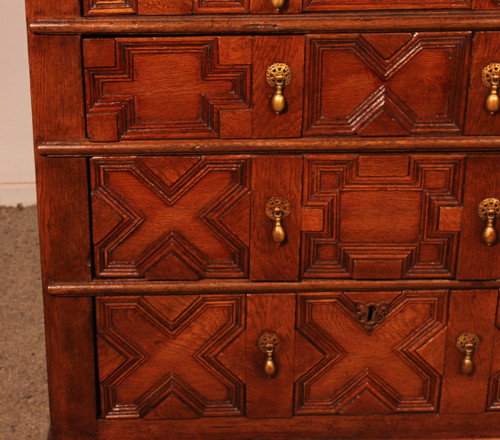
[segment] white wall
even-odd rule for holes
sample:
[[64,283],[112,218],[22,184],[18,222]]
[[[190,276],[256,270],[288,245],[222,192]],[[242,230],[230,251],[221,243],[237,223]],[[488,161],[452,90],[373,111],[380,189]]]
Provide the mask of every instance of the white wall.
[[26,25],[24,5],[24,0],[0,0],[0,58],[1,62],[0,75],[0,205],[15,205],[19,204],[30,205],[36,203],[35,176],[33,153],[31,112],[27,47]]

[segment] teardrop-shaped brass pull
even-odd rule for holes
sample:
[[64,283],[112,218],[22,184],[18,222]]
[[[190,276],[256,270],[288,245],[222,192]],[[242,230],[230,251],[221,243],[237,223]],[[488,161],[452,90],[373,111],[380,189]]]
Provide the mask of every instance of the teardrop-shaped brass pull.
[[480,343],[480,339],[479,336],[473,333],[464,333],[459,336],[456,341],[456,346],[459,351],[464,354],[464,356],[460,364],[460,370],[461,374],[468,376],[473,374],[475,370],[475,366],[473,360],[473,356],[474,352],[478,347]]
[[264,366],[264,373],[270,378],[276,375],[277,367],[273,356],[275,352],[279,351],[281,344],[280,338],[274,333],[270,332],[266,332],[260,336],[257,342],[257,345],[260,351],[266,354],[266,358]]
[[272,237],[274,242],[278,244],[282,244],[286,238],[286,234],[282,224],[282,219],[286,218],[290,213],[290,205],[287,199],[280,197],[273,197],[267,201],[265,209],[266,211],[266,215],[275,222],[272,232]]
[[500,102],[498,94],[498,90],[500,82],[500,63],[491,63],[483,69],[482,76],[482,80],[484,85],[490,89],[489,93],[486,99],[485,104],[487,111],[491,114],[495,114],[499,110],[500,106]]
[[271,3],[274,9],[279,12],[284,6],[285,4],[285,0],[271,0]]
[[495,219],[500,216],[500,201],[495,198],[487,198],[482,201],[478,206],[478,214],[481,219],[487,221],[486,226],[482,232],[481,237],[484,244],[491,246],[497,242],[498,235],[495,226]]
[[271,100],[271,107],[276,114],[281,114],[285,110],[287,103],[282,91],[284,87],[290,84],[292,77],[292,72],[289,66],[284,63],[274,63],[266,69],[266,78],[268,85],[276,89],[276,91]]

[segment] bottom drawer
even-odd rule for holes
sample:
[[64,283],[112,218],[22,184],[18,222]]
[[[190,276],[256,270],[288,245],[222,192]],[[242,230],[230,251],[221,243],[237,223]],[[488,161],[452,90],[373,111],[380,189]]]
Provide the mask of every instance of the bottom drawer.
[[[499,409],[500,353],[500,334],[495,325],[497,313],[497,291],[411,291],[342,292],[287,294],[241,294],[163,295],[104,297],[96,299],[98,348],[98,362],[102,418],[138,418],[148,420],[238,416],[252,418],[270,418],[306,415],[362,415],[438,412],[443,413],[475,413]],[[478,336],[466,355],[456,348],[457,338],[464,333],[473,333]],[[260,337],[272,335],[265,343]]]

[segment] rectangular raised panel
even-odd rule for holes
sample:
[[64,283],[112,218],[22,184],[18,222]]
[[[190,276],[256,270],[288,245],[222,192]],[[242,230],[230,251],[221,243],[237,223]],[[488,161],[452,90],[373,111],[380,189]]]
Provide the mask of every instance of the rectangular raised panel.
[[137,0],[83,0],[84,11],[85,15],[97,15],[120,14],[137,14]]
[[453,226],[443,230],[444,222],[441,218],[443,208],[459,208],[462,202],[462,186],[465,163],[464,156],[410,155],[402,155],[398,157],[378,155],[366,156],[362,155],[306,156],[304,172],[303,207],[322,218],[322,229],[302,232],[302,277],[376,279],[421,278],[450,278],[454,276],[458,242],[458,229],[456,223],[449,221]]
[[[295,414],[329,414],[358,415],[389,414],[404,412],[433,412],[438,410],[445,355],[447,312],[447,293],[443,291],[419,291],[385,292],[365,292],[299,294],[297,302],[297,320],[295,382]],[[363,315],[363,309],[383,304],[384,312],[374,320]]]
[[197,418],[204,416],[241,416],[244,411],[245,381],[245,339],[242,335],[245,329],[245,299],[243,295],[228,295],[188,295],[125,297],[105,297],[96,299],[97,351],[102,414],[106,418],[140,418],[148,420]]
[[192,14],[215,13],[240,13],[249,12],[249,6],[250,0],[83,0],[84,14],[92,16],[97,15],[133,14],[140,15],[181,15]]
[[[247,301],[247,317],[249,325],[247,332],[247,416],[251,418],[264,418],[291,417],[293,413],[293,393],[295,330],[295,294],[260,294],[248,294]],[[266,354],[261,352],[257,346],[257,340],[265,333],[272,333],[278,336],[280,343],[279,350],[273,354],[273,358],[278,372],[270,379],[264,372]]]
[[249,228],[250,210],[248,156],[165,156],[161,157],[145,157],[95,158],[91,160],[92,222],[95,268],[96,275],[100,277],[129,277],[156,280],[193,280],[205,277],[229,278],[234,277],[246,277],[248,273]]
[[402,9],[470,9],[472,4],[472,0],[383,0],[304,0],[304,11],[310,12],[317,11],[356,10],[379,10]]
[[485,102],[490,90],[482,83],[482,70],[491,63],[500,63],[500,56],[499,52],[500,42],[500,32],[479,32],[474,35],[472,47],[471,56],[470,78],[467,105],[467,115],[465,127],[465,133],[468,135],[500,135],[500,115],[498,112],[493,115],[488,112],[485,106]]
[[[87,136],[94,141],[115,141],[123,139],[206,138],[249,136],[251,129],[251,37],[200,37],[174,38],[142,38],[90,39],[84,40],[83,53],[86,86]],[[225,116],[232,123],[235,117],[238,123],[226,130],[223,126]],[[238,57],[226,49],[231,43],[238,47]]]
[[312,35],[307,37],[306,48],[305,97],[303,135],[308,136],[341,135],[380,136],[400,136],[422,134],[458,134],[462,132],[467,79],[467,61],[470,33],[463,32],[433,33],[415,33]]
[[[488,385],[488,380],[490,376],[491,356],[494,335],[497,331],[495,324],[498,291],[494,290],[479,290],[475,291],[454,291],[450,293],[449,321],[448,334],[446,348],[446,360],[443,381],[443,388],[440,409],[440,413],[480,413],[485,411]],[[456,349],[456,340],[462,333],[473,333],[479,336],[481,342],[474,351],[473,360],[476,369],[472,375],[466,376],[460,373],[460,365],[464,355]]]
[[[480,218],[478,214],[478,204],[487,198],[493,198],[500,199],[500,156],[473,156],[468,158],[467,163],[463,209],[462,228],[457,273],[457,279],[500,279],[500,246],[498,242],[491,246],[484,244],[482,240],[482,233],[488,222]],[[497,218],[495,224],[496,231],[500,236],[500,218]]]
[[[253,118],[252,129],[254,138],[293,137],[300,137],[302,128],[303,99],[304,91],[304,52],[305,38],[301,36],[254,36],[252,75],[253,89]],[[283,95],[286,100],[286,109],[281,113],[276,115],[271,106],[271,99],[276,90],[267,84],[266,75],[267,68],[275,63],[285,63],[290,67],[292,76],[290,84],[283,88]]]
[[[250,253],[250,279],[257,281],[297,280],[299,275],[300,250],[301,242],[300,234],[302,213],[301,206],[302,156],[261,156],[252,158],[252,198],[251,207],[252,215]],[[275,222],[266,215],[266,203],[273,197],[280,197],[286,199],[290,205],[290,214],[281,221],[286,235],[285,241],[280,245],[273,241],[272,232]]]

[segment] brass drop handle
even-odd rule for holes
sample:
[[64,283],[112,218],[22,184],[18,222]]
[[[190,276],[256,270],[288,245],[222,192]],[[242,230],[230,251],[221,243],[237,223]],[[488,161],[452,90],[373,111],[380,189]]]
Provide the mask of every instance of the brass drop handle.
[[486,227],[484,229],[481,235],[482,240],[484,244],[490,246],[496,243],[498,235],[495,228],[495,219],[500,216],[500,201],[495,198],[487,198],[482,201],[478,206],[478,214],[481,219],[487,221]]
[[475,366],[473,360],[473,354],[480,344],[480,340],[479,336],[473,333],[463,333],[457,338],[456,343],[456,347],[464,356],[460,364],[460,371],[462,375],[468,376],[473,374],[475,370]]
[[285,0],[271,0],[271,3],[274,9],[279,12],[283,7],[285,3]]
[[271,107],[276,114],[280,114],[286,109],[286,100],[283,94],[283,88],[291,83],[292,76],[292,72],[289,66],[284,63],[274,63],[267,68],[266,73],[266,78],[268,85],[276,89],[275,93],[271,100]]
[[490,114],[494,114],[498,111],[500,107],[500,103],[498,93],[498,89],[500,82],[500,63],[491,63],[483,69],[482,76],[482,80],[484,85],[490,89],[489,93],[486,99],[485,104],[487,110]]
[[286,238],[286,234],[282,224],[282,220],[287,217],[290,213],[290,205],[287,199],[280,197],[273,197],[267,201],[265,209],[267,216],[275,222],[272,232],[272,237],[274,242],[278,244],[282,244]]
[[260,351],[266,354],[266,358],[264,366],[264,371],[266,375],[270,378],[276,375],[277,367],[275,361],[273,357],[275,352],[279,351],[281,344],[280,338],[274,333],[270,332],[266,332],[260,336],[257,342],[258,347]]

